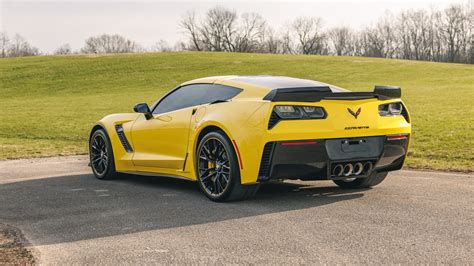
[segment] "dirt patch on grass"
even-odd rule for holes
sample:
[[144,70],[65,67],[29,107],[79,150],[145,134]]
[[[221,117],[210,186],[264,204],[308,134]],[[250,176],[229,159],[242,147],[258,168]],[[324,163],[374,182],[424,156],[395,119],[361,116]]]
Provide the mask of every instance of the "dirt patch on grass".
[[23,235],[19,230],[11,226],[6,225],[0,223],[0,265],[8,264],[17,265],[33,265],[37,262],[31,250],[27,249],[26,247],[28,244]]

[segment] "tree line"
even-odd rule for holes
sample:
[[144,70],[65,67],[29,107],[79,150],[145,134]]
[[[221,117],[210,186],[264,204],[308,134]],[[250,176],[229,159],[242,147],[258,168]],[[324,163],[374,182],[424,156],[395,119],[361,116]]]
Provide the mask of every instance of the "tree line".
[[442,10],[408,10],[395,15],[387,13],[374,24],[359,30],[355,30],[346,26],[339,26],[331,28],[325,28],[321,17],[299,17],[278,31],[268,25],[264,18],[256,13],[246,13],[239,16],[235,11],[220,7],[216,7],[209,10],[202,16],[198,16],[193,12],[187,13],[182,19],[180,24],[187,36],[187,41],[181,44],[183,50],[208,51],[247,52],[293,54],[307,54],[393,58],[447,62],[474,63],[474,11],[462,5],[452,5]]
[[[132,53],[152,51],[211,51],[284,54],[308,54],[346,56],[358,56],[407,59],[445,62],[474,63],[474,11],[463,5],[452,5],[442,10],[430,9],[407,10],[396,14],[386,13],[373,24],[359,30],[345,26],[325,27],[323,19],[319,17],[298,17],[279,29],[272,28],[259,13],[248,13],[238,14],[236,11],[217,6],[200,15],[190,11],[181,18],[179,26],[183,31],[185,41],[178,42],[172,47],[163,39],[147,50],[138,43],[119,35],[104,34],[87,38],[83,47],[78,51],[73,51],[67,43],[55,49],[54,54],[62,54],[81,53],[90,54],[113,53]],[[24,38],[17,34],[11,39],[4,33],[0,33],[0,57],[34,56],[40,54],[39,50],[28,43]]]

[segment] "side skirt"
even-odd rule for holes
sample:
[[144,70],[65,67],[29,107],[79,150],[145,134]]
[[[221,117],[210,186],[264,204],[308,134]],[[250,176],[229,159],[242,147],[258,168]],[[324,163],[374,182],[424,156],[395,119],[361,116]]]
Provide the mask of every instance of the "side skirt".
[[195,182],[196,180],[177,175],[168,174],[156,173],[149,172],[135,171],[120,171],[120,173],[134,175],[146,176],[161,177],[166,177],[184,180],[191,181]]

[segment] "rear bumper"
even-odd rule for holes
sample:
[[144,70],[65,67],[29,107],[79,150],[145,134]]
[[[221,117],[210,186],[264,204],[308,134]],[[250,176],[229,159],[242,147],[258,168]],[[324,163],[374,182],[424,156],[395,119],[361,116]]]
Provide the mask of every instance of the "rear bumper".
[[[409,134],[398,135],[333,139],[325,139],[294,141],[284,141],[270,142],[265,145],[259,171],[258,181],[266,181],[274,179],[291,179],[314,180],[339,179],[350,177],[364,177],[369,175],[373,171],[392,171],[401,169],[405,160],[408,144]],[[367,166],[365,170],[359,174],[341,175],[334,171],[338,164],[345,165],[350,164],[348,168],[356,166],[357,163]]]

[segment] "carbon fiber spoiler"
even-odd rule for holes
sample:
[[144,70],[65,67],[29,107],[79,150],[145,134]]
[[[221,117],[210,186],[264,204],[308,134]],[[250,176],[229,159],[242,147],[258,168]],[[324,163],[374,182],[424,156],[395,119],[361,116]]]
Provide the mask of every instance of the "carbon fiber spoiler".
[[401,91],[400,87],[390,86],[375,86],[374,91],[372,92],[333,92],[329,86],[323,86],[319,87],[286,88],[274,89],[263,98],[263,100],[268,100],[274,102],[286,101],[295,102],[317,102],[324,99],[331,100],[357,100],[375,98],[382,100],[401,98]]

